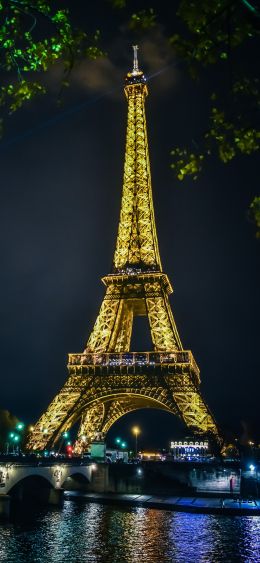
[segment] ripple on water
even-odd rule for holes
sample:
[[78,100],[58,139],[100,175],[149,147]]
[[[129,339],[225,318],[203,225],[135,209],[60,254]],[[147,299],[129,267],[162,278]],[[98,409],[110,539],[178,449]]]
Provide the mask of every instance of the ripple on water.
[[199,563],[260,562],[260,518],[256,516],[228,517],[209,515],[181,513],[144,508],[126,508],[105,506],[92,503],[87,504],[73,501],[66,501],[62,510],[56,509],[21,509],[12,523],[0,526],[0,563],[82,563],[86,562],[105,563],[169,563]]

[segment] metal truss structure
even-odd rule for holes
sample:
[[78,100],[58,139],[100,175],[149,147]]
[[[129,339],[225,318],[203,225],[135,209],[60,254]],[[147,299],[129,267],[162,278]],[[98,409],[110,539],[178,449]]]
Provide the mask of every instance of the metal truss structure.
[[[102,279],[106,292],[98,316],[83,353],[69,355],[69,376],[66,383],[36,424],[28,442],[28,449],[39,450],[53,446],[74,423],[81,420],[75,450],[79,452],[90,442],[97,439],[103,439],[114,422],[128,412],[141,408],[152,407],[165,410],[179,416],[190,429],[196,433],[210,436],[216,444],[221,445],[221,439],[214,419],[201,395],[199,370],[190,351],[184,351],[177,330],[169,301],[172,288],[167,276],[162,270],[155,223],[145,113],[145,99],[148,93],[145,76],[138,67],[137,48],[134,48],[134,69],[126,75],[125,93],[128,103],[128,115],[123,189],[120,219],[112,272]],[[153,348],[151,352],[130,352],[134,316],[148,316]]]

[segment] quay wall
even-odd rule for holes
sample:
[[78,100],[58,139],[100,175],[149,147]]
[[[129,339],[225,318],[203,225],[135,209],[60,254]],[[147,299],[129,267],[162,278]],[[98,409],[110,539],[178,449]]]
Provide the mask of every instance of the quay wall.
[[103,493],[138,494],[177,494],[188,495],[196,493],[217,494],[239,494],[241,483],[241,471],[238,466],[224,467],[220,465],[198,464],[163,462],[150,462],[149,461],[138,464],[110,463],[96,464],[96,470],[92,472],[90,483],[83,483],[79,484],[75,482],[65,483],[65,489],[70,490],[77,490],[79,489],[91,492]]

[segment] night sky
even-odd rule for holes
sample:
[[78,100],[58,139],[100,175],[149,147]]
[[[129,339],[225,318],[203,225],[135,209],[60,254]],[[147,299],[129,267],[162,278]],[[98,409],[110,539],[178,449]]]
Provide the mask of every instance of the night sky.
[[[0,405],[27,422],[34,422],[46,408],[67,377],[66,365],[68,352],[82,352],[95,320],[104,294],[100,277],[110,272],[118,224],[122,183],[127,106],[123,91],[124,76],[131,67],[133,38],[104,4],[101,16],[96,5],[88,15],[83,2],[79,2],[74,19],[89,31],[101,28],[103,45],[109,58],[80,64],[74,71],[70,89],[65,93],[62,108],[56,105],[60,68],[53,68],[47,77],[49,95],[39,98],[6,120],[0,155],[1,183],[0,226],[1,275],[0,280],[1,310],[1,386]],[[140,39],[139,61],[149,80],[146,108],[156,222],[163,266],[175,289],[171,302],[176,323],[185,349],[191,349],[201,370],[203,395],[223,430],[241,436],[245,428],[250,437],[259,439],[259,294],[259,244],[247,215],[248,206],[258,191],[259,169],[257,156],[238,158],[226,166],[214,158],[207,163],[197,181],[177,182],[170,167],[170,150],[175,146],[185,146],[198,137],[206,125],[205,109],[210,86],[205,78],[198,85],[189,78],[185,66],[168,47],[165,40],[165,27],[161,26]],[[132,413],[116,423],[110,432],[111,441],[117,433],[129,439],[132,422],[141,425],[143,445],[167,447],[169,442],[185,432],[175,417],[163,412],[151,410]],[[225,76],[218,76],[225,84]]]

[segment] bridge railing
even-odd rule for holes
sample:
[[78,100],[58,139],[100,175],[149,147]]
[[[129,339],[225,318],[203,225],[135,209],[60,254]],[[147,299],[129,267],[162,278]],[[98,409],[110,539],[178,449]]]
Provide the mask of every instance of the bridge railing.
[[0,467],[1,464],[14,467],[53,467],[57,465],[68,466],[89,466],[93,465],[93,461],[89,459],[83,458],[78,456],[70,458],[66,458],[63,456],[52,457],[46,456],[37,457],[32,454],[31,456],[16,456],[0,455]]

